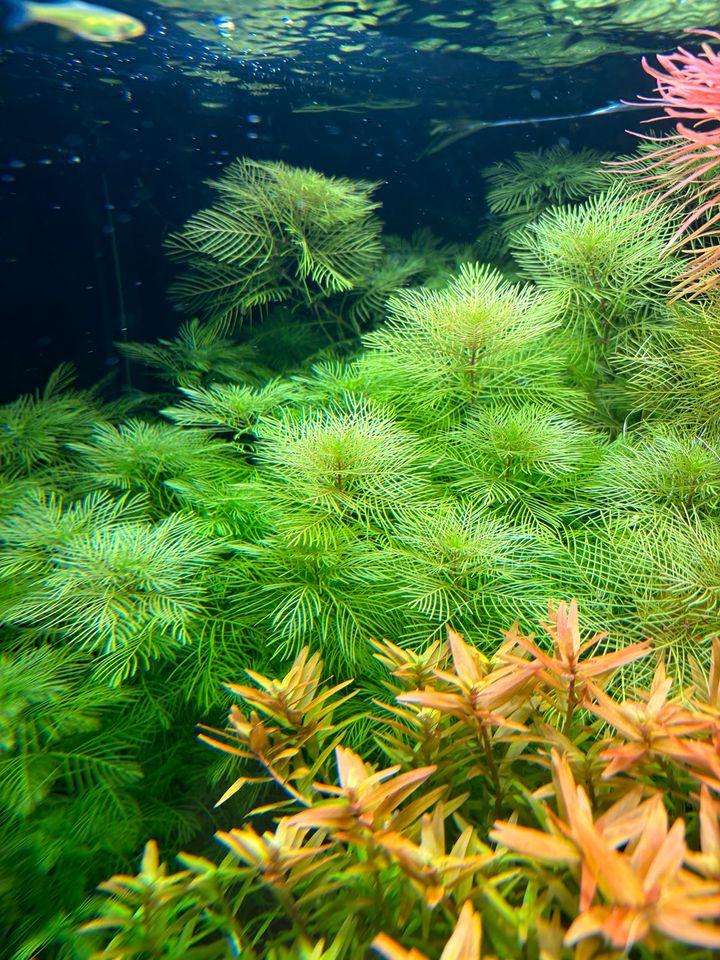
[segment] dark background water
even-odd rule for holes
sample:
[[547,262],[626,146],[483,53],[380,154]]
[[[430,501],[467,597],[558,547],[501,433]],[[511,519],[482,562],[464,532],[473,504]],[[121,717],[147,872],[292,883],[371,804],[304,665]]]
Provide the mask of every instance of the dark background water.
[[[411,38],[384,37],[384,55],[367,71],[329,61],[302,78],[283,64],[234,59],[230,69],[243,81],[271,81],[280,85],[269,97],[168,69],[168,60],[182,58],[212,71],[215,65],[199,41],[166,30],[161,12],[142,11],[150,32],[134,43],[111,48],[80,41],[59,42],[52,28],[38,26],[19,34],[3,33],[0,69],[0,290],[3,299],[0,332],[0,400],[37,388],[61,360],[74,362],[82,384],[90,384],[118,366],[112,342],[120,338],[120,286],[130,339],[148,340],[173,334],[182,317],[171,309],[165,294],[174,269],[163,251],[163,238],[211,198],[204,181],[235,156],[244,155],[313,167],[327,174],[384,181],[379,192],[387,231],[407,235],[424,225],[448,240],[471,241],[484,225],[482,168],[517,151],[563,144],[626,152],[633,144],[624,127],[638,125],[636,113],[485,131],[418,161],[429,140],[429,119],[459,116],[496,119],[580,112],[651,89],[637,57],[606,57],[576,69],[520,75],[514,63],[414,51]],[[315,100],[345,102],[405,98],[418,104],[408,109],[296,114],[292,107]]]

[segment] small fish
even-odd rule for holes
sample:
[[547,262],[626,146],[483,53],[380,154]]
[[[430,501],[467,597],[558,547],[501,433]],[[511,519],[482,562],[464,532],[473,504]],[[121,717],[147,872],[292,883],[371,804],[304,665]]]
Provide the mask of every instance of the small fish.
[[628,103],[620,101],[612,101],[604,106],[587,112],[524,118],[515,118],[493,121],[476,121],[462,120],[449,122],[443,121],[434,121],[431,133],[433,141],[419,157],[422,157],[436,153],[459,140],[482,130],[500,127],[546,123],[559,121],[580,119],[647,108],[647,104]]
[[8,29],[18,30],[35,23],[44,23],[56,26],[62,30],[87,40],[102,43],[120,42],[137,37],[145,33],[145,25],[137,19],[119,11],[78,0],[68,0],[58,3],[31,2],[33,0],[12,0],[12,11],[6,23]]

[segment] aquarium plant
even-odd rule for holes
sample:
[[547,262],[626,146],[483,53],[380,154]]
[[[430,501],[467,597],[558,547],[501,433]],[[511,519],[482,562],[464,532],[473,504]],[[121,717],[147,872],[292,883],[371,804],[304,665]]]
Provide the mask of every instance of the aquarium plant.
[[[645,136],[655,147],[634,159],[617,164],[616,169],[637,179],[652,206],[662,205],[671,199],[683,215],[667,245],[669,253],[684,248],[692,255],[673,288],[675,297],[697,298],[720,283],[720,246],[714,240],[720,215],[720,196],[717,189],[717,146],[720,141],[720,60],[708,43],[702,43],[700,55],[681,48],[671,54],[657,57],[660,69],[651,66],[643,58],[643,68],[656,82],[657,97],[647,101],[661,106],[666,117],[675,120],[675,133],[659,137]],[[720,40],[720,35],[712,31],[694,31],[715,40]]]
[[[660,661],[648,684],[623,696],[608,693],[620,668],[651,656],[649,641],[625,645],[613,654],[598,653],[603,634],[582,635],[575,603],[551,609],[543,640],[514,627],[486,654],[456,632],[418,652],[378,640],[373,652],[385,675],[385,693],[372,706],[375,750],[365,757],[345,745],[351,720],[366,722],[362,693],[347,684],[323,684],[321,659],[303,649],[285,674],[276,680],[249,670],[247,681],[228,686],[236,701],[224,729],[201,728],[200,740],[234,759],[238,775],[217,802],[227,804],[253,782],[266,782],[272,801],[239,826],[216,833],[220,849],[212,858],[182,853],[176,869],[163,863],[156,842],[147,843],[138,874],[111,877],[78,936],[94,945],[94,956],[135,957],[329,957],[444,958],[631,956],[708,958],[720,948],[718,857],[720,843],[719,766],[715,746],[720,645],[716,640],[709,674],[697,669],[691,690],[680,693]],[[260,816],[271,811],[276,822],[264,830]]]
[[174,258],[187,266],[187,272],[174,283],[171,294],[178,306],[212,320],[244,320],[254,308],[290,300],[321,323],[318,304],[331,295],[353,289],[380,262],[380,224],[374,212],[380,205],[370,197],[377,184],[325,176],[313,170],[294,168],[280,162],[265,162],[242,159],[229,166],[219,179],[210,183],[218,195],[214,205],[196,214],[167,243]]
[[[720,535],[714,298],[669,304],[685,255],[663,256],[679,211],[629,198],[625,182],[571,206],[558,204],[514,236],[515,278],[427,235],[381,241],[368,187],[240,161],[229,169],[217,206],[190,222],[188,282],[238,268],[237,290],[251,290],[262,256],[232,228],[224,241],[216,231],[238,196],[252,196],[242,218],[274,200],[269,183],[309,184],[347,202],[326,216],[353,241],[361,224],[373,256],[334,259],[310,204],[264,224],[282,309],[238,330],[225,303],[157,344],[127,344],[125,355],[161,377],[161,392],[104,404],[100,391],[77,392],[62,369],[46,389],[1,408],[0,614],[3,636],[0,688],[3,934],[12,957],[164,957],[350,958],[357,949],[438,956],[464,939],[489,955],[532,958],[635,951],[638,957],[696,955],[716,943],[712,790],[720,779],[710,747],[716,735]],[[645,896],[650,838],[675,858],[652,903]],[[104,906],[84,905],[94,886],[117,871]],[[628,904],[600,868],[606,858],[627,880]],[[308,228],[306,254],[277,231]],[[316,256],[354,286],[335,287]],[[318,337],[315,310],[339,326]],[[671,895],[679,905],[675,925],[662,922]],[[547,634],[531,636],[553,601]],[[149,839],[139,875],[130,876],[135,856]],[[227,854],[219,863],[211,838],[216,829]],[[216,751],[197,748],[196,723]],[[593,643],[582,641],[573,598]],[[180,868],[162,866],[184,847]],[[232,695],[241,701],[223,726]],[[323,688],[320,660],[333,679]]]
[[512,161],[498,162],[482,172],[487,185],[486,200],[491,213],[500,217],[504,232],[510,232],[535,220],[549,207],[585,200],[593,194],[602,192],[609,184],[610,174],[601,167],[603,162],[612,156],[590,149],[571,151],[559,145],[546,150],[517,152]]

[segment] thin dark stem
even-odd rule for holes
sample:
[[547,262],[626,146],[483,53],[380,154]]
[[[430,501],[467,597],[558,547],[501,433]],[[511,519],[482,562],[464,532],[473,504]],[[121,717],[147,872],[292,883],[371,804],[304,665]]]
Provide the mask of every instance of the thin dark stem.
[[284,887],[273,885],[272,888],[278,900],[289,917],[300,933],[300,934],[309,939],[308,931],[292,897],[288,891]]
[[576,676],[572,675],[569,683],[566,713],[563,728],[563,733],[567,735],[572,723],[574,711],[578,703],[576,692]]
[[495,814],[499,816],[502,796],[502,788],[499,773],[492,750],[492,745],[489,734],[484,724],[481,723],[480,730],[488,767],[493,784],[495,793]]
[[[103,193],[108,220],[108,233],[110,240],[117,294],[120,325],[120,332],[123,343],[127,344],[129,339],[124,293],[118,248],[117,244],[114,221],[106,176],[102,174]],[[126,355],[123,360],[123,367],[126,387],[131,388],[131,376],[129,359]]]

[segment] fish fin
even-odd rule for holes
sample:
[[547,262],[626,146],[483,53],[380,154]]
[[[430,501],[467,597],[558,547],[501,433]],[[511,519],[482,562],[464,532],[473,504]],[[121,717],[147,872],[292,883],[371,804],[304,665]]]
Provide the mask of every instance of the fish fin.
[[76,39],[75,33],[74,35],[72,31],[64,28],[59,28],[57,32],[57,39],[61,42],[68,43]]
[[15,31],[20,30],[30,25],[34,20],[27,3],[22,0],[9,0],[9,12],[4,22],[5,29]]

